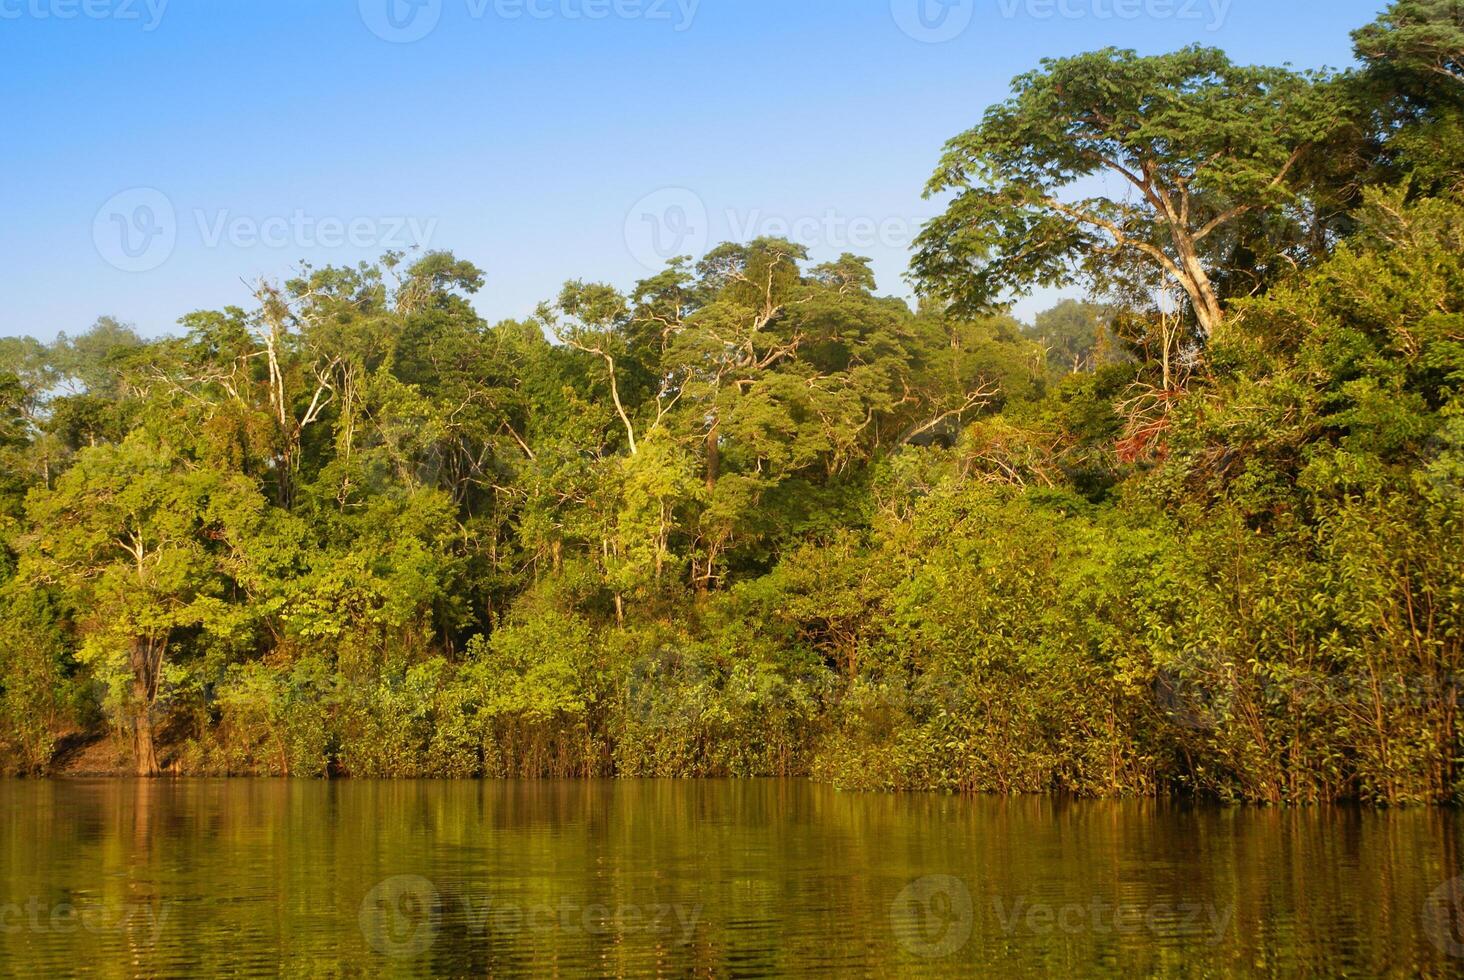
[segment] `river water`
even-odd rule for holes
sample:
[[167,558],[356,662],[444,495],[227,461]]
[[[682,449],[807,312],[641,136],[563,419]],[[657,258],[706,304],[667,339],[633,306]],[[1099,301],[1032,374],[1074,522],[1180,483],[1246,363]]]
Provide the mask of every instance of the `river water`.
[[1358,809],[1256,810],[1160,803],[848,794],[803,781],[514,783],[0,780],[0,974],[386,976],[619,975],[781,976],[1464,975],[1464,889],[1459,812],[1422,809],[1385,812]]

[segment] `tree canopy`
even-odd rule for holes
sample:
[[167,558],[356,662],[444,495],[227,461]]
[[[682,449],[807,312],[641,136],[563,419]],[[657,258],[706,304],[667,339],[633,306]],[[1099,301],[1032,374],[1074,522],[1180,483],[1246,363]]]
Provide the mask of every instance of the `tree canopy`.
[[[54,341],[0,340],[0,770],[44,773],[108,758],[116,771],[359,777],[813,776],[847,787],[1119,796],[1178,794],[1272,803],[1464,800],[1458,685],[1464,655],[1464,142],[1451,5],[1404,1],[1357,34],[1362,68],[1331,76],[1238,66],[1207,48],[1149,58],[1114,50],[1047,62],[950,146],[930,191],[952,195],[913,258],[919,305],[880,293],[867,258],[823,255],[777,237],[722,244],[626,285],[574,277],[527,318],[487,324],[471,303],[484,272],[444,251],[258,281],[247,303],[185,314],[175,335],[147,339],[113,317]],[[1012,297],[1048,286],[1068,297],[1026,324],[1011,314]]]
[[1096,292],[1135,300],[1170,287],[1183,292],[1201,332],[1208,336],[1223,322],[1226,294],[1244,287],[1219,281],[1233,255],[1250,253],[1251,289],[1302,261],[1309,247],[1327,239],[1328,205],[1307,186],[1307,159],[1343,125],[1345,93],[1322,77],[1281,69],[1237,66],[1220,50],[1196,47],[1149,58],[1114,49],[1044,62],[1041,69],[1015,79],[1013,98],[988,110],[978,126],[952,140],[926,191],[930,195],[953,194],[949,208],[922,231],[912,269],[923,287],[964,313],[985,310],[1010,295],[1065,282],[1076,272]]

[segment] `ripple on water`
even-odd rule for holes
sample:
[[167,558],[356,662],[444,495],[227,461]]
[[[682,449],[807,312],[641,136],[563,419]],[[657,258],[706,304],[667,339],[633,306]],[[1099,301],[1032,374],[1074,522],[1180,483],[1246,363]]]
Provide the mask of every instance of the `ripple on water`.
[[642,976],[953,975],[1060,976],[1317,973],[1450,975],[1464,971],[1463,898],[1457,812],[1259,811],[1173,805],[843,794],[801,781],[517,783],[134,782],[129,781],[0,782],[0,974],[410,976],[544,973]]

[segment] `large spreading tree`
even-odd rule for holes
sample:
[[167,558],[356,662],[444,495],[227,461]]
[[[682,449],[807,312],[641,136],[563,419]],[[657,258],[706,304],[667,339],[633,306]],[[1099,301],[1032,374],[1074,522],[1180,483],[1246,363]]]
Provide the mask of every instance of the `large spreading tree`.
[[1459,0],[1400,0],[1387,8],[1377,21],[1353,33],[1358,55],[1366,64],[1373,65],[1386,62],[1400,69],[1425,73],[1440,84],[1464,86],[1464,4]]
[[1186,296],[1200,331],[1208,336],[1225,317],[1222,281],[1228,265],[1241,256],[1252,266],[1281,265],[1298,242],[1316,239],[1309,225],[1318,218],[1306,197],[1307,157],[1343,124],[1333,92],[1321,79],[1284,69],[1237,66],[1218,50],[1195,47],[1153,58],[1113,49],[1045,62],[1042,69],[1017,78],[1012,99],[991,108],[978,126],[952,140],[926,191],[929,195],[954,194],[946,211],[927,226],[918,240],[913,272],[925,290],[965,313],[978,313],[1037,286],[1062,285],[1079,278],[1099,294],[1149,293],[1176,288]]

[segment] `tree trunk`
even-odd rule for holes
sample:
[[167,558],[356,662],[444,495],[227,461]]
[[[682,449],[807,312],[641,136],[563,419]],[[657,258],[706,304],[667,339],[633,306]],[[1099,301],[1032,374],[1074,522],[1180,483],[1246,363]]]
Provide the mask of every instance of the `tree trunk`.
[[133,739],[135,766],[135,775],[142,777],[153,777],[162,773],[156,754],[150,707],[144,707],[138,713],[134,722]]
[[130,654],[132,673],[132,697],[134,709],[133,732],[133,750],[135,774],[142,777],[152,777],[161,773],[156,751],[153,728],[152,709],[156,694],[157,665],[152,641],[139,637],[132,640]]
[[1222,308],[1211,281],[1203,266],[1193,245],[1182,239],[1178,242],[1184,277],[1182,284],[1189,295],[1204,337],[1209,338],[1222,323],[1224,316]]

